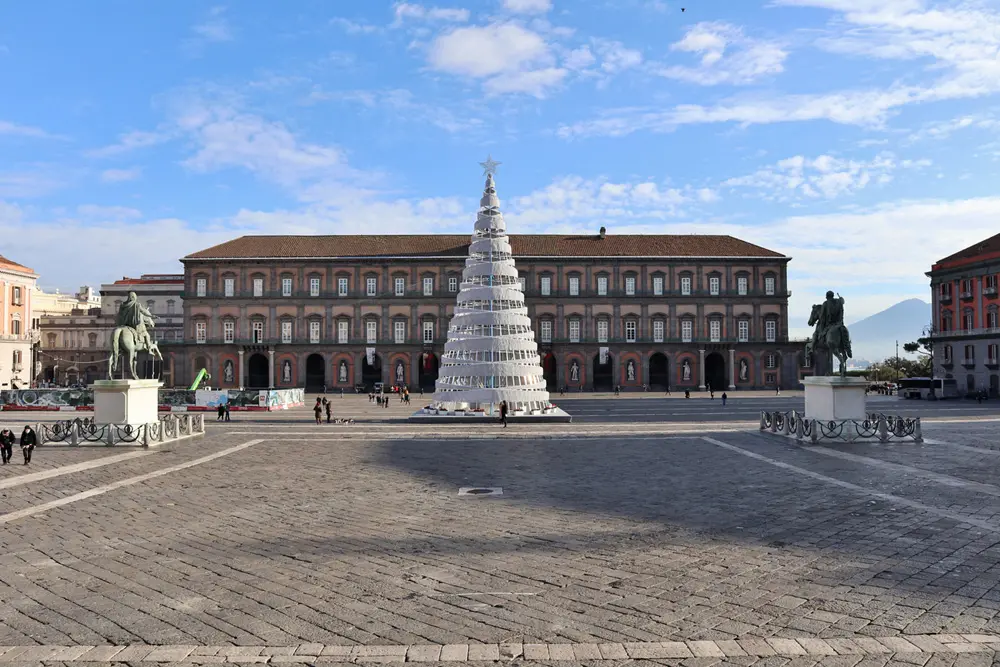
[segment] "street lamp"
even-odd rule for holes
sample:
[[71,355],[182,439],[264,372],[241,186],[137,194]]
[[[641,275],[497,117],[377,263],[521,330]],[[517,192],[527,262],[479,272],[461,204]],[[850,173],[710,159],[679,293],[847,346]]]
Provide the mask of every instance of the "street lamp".
[[928,341],[928,345],[930,361],[930,372],[931,384],[928,396],[928,400],[937,400],[935,385],[935,373],[934,358],[935,336],[937,331],[932,322],[923,329],[924,336]]

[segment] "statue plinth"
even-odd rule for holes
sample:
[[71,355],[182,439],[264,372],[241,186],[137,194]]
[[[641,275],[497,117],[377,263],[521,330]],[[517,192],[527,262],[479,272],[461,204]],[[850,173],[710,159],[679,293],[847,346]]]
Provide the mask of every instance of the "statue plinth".
[[158,421],[158,392],[162,384],[158,379],[144,379],[142,380],[98,380],[90,386],[94,393],[94,420],[97,425],[112,424],[127,424],[135,426]]
[[805,389],[805,411],[806,419],[824,421],[863,420],[867,417],[866,406],[866,388],[868,383],[865,379],[851,377],[809,376],[802,379]]

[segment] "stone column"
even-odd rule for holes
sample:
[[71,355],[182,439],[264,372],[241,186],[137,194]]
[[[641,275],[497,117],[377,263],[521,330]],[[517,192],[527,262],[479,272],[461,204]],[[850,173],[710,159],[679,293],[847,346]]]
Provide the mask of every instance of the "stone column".
[[244,354],[245,354],[243,349],[238,349],[238,374],[237,386],[241,389],[245,386],[244,383],[245,378],[244,371]]
[[736,379],[735,356],[735,349],[730,347],[729,354],[729,361],[730,377],[730,381],[728,389],[731,391],[736,389],[735,383]]
[[699,390],[703,392],[706,388],[705,365],[705,357],[706,349],[699,349]]
[[268,389],[275,387],[274,378],[274,356],[275,352],[273,347],[268,349]]

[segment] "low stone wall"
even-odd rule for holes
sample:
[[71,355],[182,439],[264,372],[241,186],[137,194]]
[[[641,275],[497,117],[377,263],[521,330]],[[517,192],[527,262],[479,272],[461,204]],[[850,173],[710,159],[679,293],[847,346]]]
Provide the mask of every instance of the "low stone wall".
[[198,414],[182,415],[167,415],[152,423],[139,425],[119,424],[96,425],[89,419],[77,419],[51,423],[38,423],[35,429],[39,439],[39,446],[63,445],[70,446],[93,445],[104,446],[127,445],[147,447],[182,439],[204,435],[205,431],[204,415]]
[[[159,411],[164,412],[200,412],[216,410],[220,404],[228,404],[231,411],[265,411],[285,409],[304,405],[304,388],[274,390],[209,390],[159,389]],[[28,389],[0,391],[0,411],[92,411],[94,399],[92,389]]]

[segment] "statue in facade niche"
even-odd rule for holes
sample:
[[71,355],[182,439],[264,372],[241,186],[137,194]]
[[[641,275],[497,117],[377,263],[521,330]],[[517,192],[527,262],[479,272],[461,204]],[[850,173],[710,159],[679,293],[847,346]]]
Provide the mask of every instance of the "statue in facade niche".
[[347,377],[348,369],[346,361],[341,360],[339,367],[339,382],[343,383],[347,382]]
[[228,359],[224,364],[223,372],[224,382],[228,384],[233,383],[234,377],[234,365],[231,359]]
[[684,360],[682,367],[682,376],[684,381],[691,381],[692,372],[691,365],[689,360]]
[[155,359],[163,360],[157,345],[152,339],[148,329],[154,328],[156,317],[139,302],[135,292],[130,292],[126,300],[119,308],[116,320],[116,326],[111,337],[111,346],[108,369],[108,378],[112,379],[118,363],[118,357],[124,351],[128,358],[128,369],[133,379],[139,379],[136,368],[136,357],[138,352],[146,351]]
[[628,382],[635,381],[636,377],[636,371],[634,361],[630,360],[627,365],[626,369]]
[[578,361],[574,360],[570,368],[570,377],[571,381],[575,382],[579,382],[579,365]]
[[[846,365],[847,359],[852,358],[851,342],[848,329],[844,323],[844,298],[832,291],[827,291],[825,303],[813,305],[808,324],[815,327],[812,338],[806,345],[805,355],[814,360],[816,365],[816,375],[838,375],[845,378],[847,372]],[[839,372],[834,372],[833,363],[834,356],[839,360]]]

